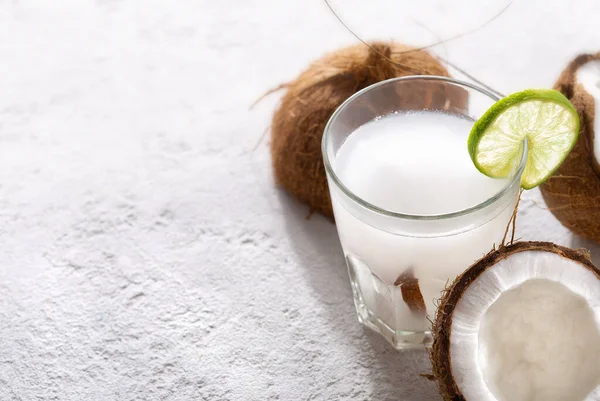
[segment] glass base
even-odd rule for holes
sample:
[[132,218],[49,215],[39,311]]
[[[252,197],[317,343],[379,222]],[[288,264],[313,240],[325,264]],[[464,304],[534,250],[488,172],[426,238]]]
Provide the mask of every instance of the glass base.
[[[352,288],[353,296],[359,322],[383,336],[394,348],[399,349],[421,348],[431,345],[432,341],[431,331],[426,330],[429,326],[425,316],[415,317],[411,315],[402,298],[399,288],[384,283],[377,276],[373,274],[367,266],[357,258],[347,254],[346,259]],[[412,325],[423,329],[421,330],[407,330],[406,325]],[[390,327],[390,325],[403,326],[404,329]]]
[[373,314],[363,303],[359,303],[357,298],[355,295],[355,305],[358,317],[358,321],[367,327],[380,334],[397,350],[421,348],[431,346],[432,342],[432,336],[430,331],[423,331],[417,332],[411,331],[395,330],[391,328]]

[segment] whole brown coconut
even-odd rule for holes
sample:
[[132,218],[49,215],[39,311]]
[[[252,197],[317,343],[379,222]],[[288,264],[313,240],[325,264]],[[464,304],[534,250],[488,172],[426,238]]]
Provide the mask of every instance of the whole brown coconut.
[[321,152],[321,140],[325,126],[334,111],[349,97],[360,90],[380,81],[392,78],[413,75],[428,75],[449,76],[448,71],[433,57],[425,51],[413,51],[406,53],[411,47],[396,43],[375,42],[370,44],[371,48],[361,44],[349,47],[326,55],[312,64],[294,81],[286,85],[287,91],[273,117],[271,130],[272,134],[271,149],[274,174],[277,182],[296,198],[310,206],[311,212],[317,211],[333,219],[333,214]]
[[577,79],[577,73],[581,67],[590,62],[600,60],[600,53],[593,55],[587,54],[576,57],[561,74],[555,85],[555,89],[559,90],[569,99],[576,109],[579,115],[581,123],[581,129],[578,141],[562,165],[547,182],[540,186],[543,196],[548,207],[561,223],[575,233],[600,244],[600,167],[597,156],[594,152],[595,99]]
[[494,250],[475,263],[456,279],[442,295],[432,329],[433,343],[430,352],[434,378],[445,401],[576,401],[600,399],[600,365],[596,362],[600,351],[600,331],[598,327],[597,295],[600,290],[600,269],[593,265],[588,251],[571,249],[546,242],[520,242]]

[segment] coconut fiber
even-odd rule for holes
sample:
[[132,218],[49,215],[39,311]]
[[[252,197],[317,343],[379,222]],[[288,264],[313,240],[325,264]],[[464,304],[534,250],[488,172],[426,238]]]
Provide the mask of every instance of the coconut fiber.
[[571,102],[576,109],[580,117],[581,129],[579,137],[575,146],[561,166],[548,181],[541,186],[543,196],[548,207],[561,223],[576,234],[600,243],[600,176],[594,167],[596,162],[593,152],[594,118],[594,98],[586,92],[581,84],[577,83],[576,76],[577,70],[586,63],[592,60],[600,60],[600,53],[593,55],[587,54],[576,57],[562,73],[554,87],[564,94]]

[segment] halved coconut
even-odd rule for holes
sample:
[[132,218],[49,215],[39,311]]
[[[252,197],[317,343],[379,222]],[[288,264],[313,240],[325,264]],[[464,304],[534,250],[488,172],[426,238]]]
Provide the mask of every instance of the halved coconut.
[[600,400],[600,270],[593,265],[587,252],[541,242],[523,242],[494,250],[459,276],[445,293],[440,303],[433,329],[434,341],[431,352],[434,375],[445,400],[490,401],[583,401]]
[[559,90],[569,99],[576,109],[579,115],[581,123],[581,131],[577,143],[564,162],[551,178],[540,187],[546,203],[555,216],[560,220],[562,224],[577,234],[600,243],[600,53],[580,55],[573,60],[562,73],[555,85],[555,89]]

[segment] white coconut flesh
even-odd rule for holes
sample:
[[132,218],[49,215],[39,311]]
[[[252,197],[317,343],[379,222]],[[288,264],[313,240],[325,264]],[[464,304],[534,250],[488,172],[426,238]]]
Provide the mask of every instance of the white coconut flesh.
[[469,401],[585,401],[600,400],[600,280],[589,270],[577,262],[551,252],[525,251],[511,255],[485,270],[476,280],[467,287],[454,309],[450,334],[450,351],[452,375],[461,393]]
[[597,138],[596,133],[600,136],[600,60],[592,60],[579,67],[576,76],[576,81],[582,85],[586,92],[592,96],[594,100],[595,114],[593,124],[594,135],[593,136],[593,150],[595,159],[600,165],[600,138]]

